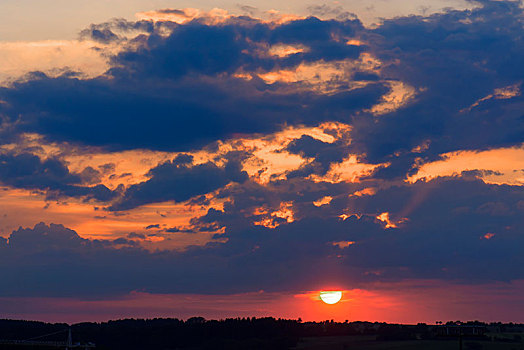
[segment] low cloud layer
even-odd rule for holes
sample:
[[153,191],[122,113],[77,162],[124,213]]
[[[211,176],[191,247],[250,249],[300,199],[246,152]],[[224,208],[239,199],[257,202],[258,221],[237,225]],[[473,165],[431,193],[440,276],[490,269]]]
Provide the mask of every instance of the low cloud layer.
[[[448,178],[410,186],[393,187],[379,192],[374,196],[333,199],[332,204],[318,207],[304,198],[308,193],[288,195],[293,201],[293,220],[275,218],[276,228],[252,224],[281,209],[279,205],[271,208],[263,198],[277,195],[258,188],[230,189],[231,201],[221,210],[210,209],[206,215],[192,221],[195,226],[212,224],[225,227],[225,231],[204,247],[191,247],[184,251],[152,251],[142,248],[136,238],[140,235],[112,240],[90,240],[80,238],[75,232],[58,225],[37,224],[33,229],[19,229],[11,234],[8,242],[2,242],[2,280],[7,281],[2,296],[17,295],[105,295],[140,290],[155,293],[239,293],[261,290],[278,291],[306,290],[332,283],[355,287],[379,281],[398,282],[407,279],[436,279],[474,283],[523,279],[521,247],[524,243],[521,231],[524,210],[523,191],[520,187],[489,185],[473,179]],[[341,214],[348,206],[359,212],[344,218]],[[269,214],[261,213],[260,205],[264,205]],[[168,239],[176,239],[177,233],[171,233]],[[387,216],[378,214],[391,209]],[[286,196],[288,188],[279,196]]]

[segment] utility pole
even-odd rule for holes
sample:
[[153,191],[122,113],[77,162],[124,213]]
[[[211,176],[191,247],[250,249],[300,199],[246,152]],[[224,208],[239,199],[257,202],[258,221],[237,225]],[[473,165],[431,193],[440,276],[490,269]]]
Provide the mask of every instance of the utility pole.
[[71,350],[73,345],[72,342],[72,336],[71,327],[69,327],[68,332],[68,336],[66,344],[66,350]]

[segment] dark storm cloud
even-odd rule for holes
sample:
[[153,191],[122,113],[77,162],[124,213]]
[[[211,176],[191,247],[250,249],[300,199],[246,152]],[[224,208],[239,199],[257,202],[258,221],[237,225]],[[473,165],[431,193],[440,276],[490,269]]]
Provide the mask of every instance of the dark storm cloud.
[[43,160],[37,156],[30,153],[24,153],[16,154],[3,152],[5,153],[0,153],[0,183],[11,187],[32,190],[37,190],[45,192],[48,198],[51,199],[62,196],[92,198],[101,201],[109,201],[115,197],[115,193],[103,185],[87,186],[81,186],[84,184],[92,184],[97,182],[99,173],[94,169],[87,167],[79,174],[71,173],[62,160],[55,158],[51,158]]
[[241,165],[237,159],[231,159],[222,167],[210,162],[196,165],[189,163],[193,158],[182,155],[172,160],[159,165],[149,171],[150,179],[144,182],[130,186],[119,200],[108,208],[113,211],[128,210],[145,204],[168,201],[181,202],[185,201],[197,196],[208,193],[220,188],[233,181],[241,183],[245,181],[248,177],[246,172],[241,170]]
[[[363,29],[359,20],[352,20],[336,21],[332,20],[324,21],[314,17],[309,17],[308,19],[293,21],[275,28],[268,35],[270,43],[302,44],[309,48],[309,51],[289,58],[290,62],[296,64],[298,59],[308,62],[320,60],[331,61],[331,60],[350,59],[358,58],[359,54],[364,51],[364,47],[355,46],[346,44],[344,40],[336,40],[335,37],[348,38],[353,37]],[[283,63],[287,63],[285,59]]]
[[4,153],[0,155],[0,179],[5,185],[9,185],[20,188],[39,189],[43,190],[49,188],[53,189],[59,188],[63,185],[80,183],[81,180],[79,176],[70,173],[66,165],[58,159],[52,159],[41,160],[39,157],[29,153],[15,154]]
[[[147,252],[128,239],[108,241],[86,240],[60,225],[38,225],[33,229],[20,229],[13,232],[8,244],[1,243],[0,275],[5,283],[1,295],[102,295],[127,293],[134,290],[162,293],[190,292],[207,293],[234,293],[260,290],[273,291],[312,289],[329,282],[346,283],[354,287],[378,280],[399,281],[408,278],[436,279],[466,282],[506,281],[524,278],[523,260],[520,248],[524,242],[521,232],[524,214],[523,191],[521,187],[488,185],[480,181],[457,178],[446,178],[413,186],[392,187],[378,192],[377,197],[363,197],[351,203],[357,211],[390,211],[392,221],[405,214],[410,220],[396,228],[388,228],[372,214],[365,214],[360,217],[352,216],[344,220],[338,217],[340,203],[316,207],[305,201],[298,205],[297,219],[291,223],[282,222],[274,229],[253,225],[245,201],[247,197],[239,192],[219,211],[212,209],[194,224],[227,225],[220,238],[228,238],[226,243],[213,242],[204,247],[190,247],[186,252],[166,251]],[[247,189],[244,185],[237,185],[253,198],[260,197],[262,188]],[[356,242],[344,249],[332,244],[341,241]],[[295,196],[299,203],[304,194],[299,191]]]
[[[17,124],[19,130],[42,133],[49,140],[78,142],[105,147],[112,150],[142,148],[169,150],[184,150],[198,148],[216,140],[230,137],[236,133],[270,132],[278,130],[284,123],[316,123],[320,120],[339,119],[354,111],[371,106],[386,90],[379,84],[347,92],[342,92],[336,96],[321,96],[311,93],[284,95],[260,92],[247,82],[236,79],[228,82],[214,81],[201,81],[197,78],[174,82],[161,82],[154,80],[135,81],[131,80],[109,80],[102,78],[86,81],[67,78],[44,78],[19,85],[13,89],[4,89],[0,94],[12,102],[17,101],[17,106],[4,107],[7,113],[21,112],[24,116]],[[332,111],[324,109],[332,101],[343,101],[342,106]]]
[[[524,61],[523,22],[523,13],[518,2],[494,1],[482,1],[482,7],[469,11],[451,11],[426,17],[413,16],[386,20],[381,26],[369,32],[370,48],[381,60],[392,63],[385,65],[382,75],[403,81],[423,90],[412,104],[407,107],[373,121],[363,116],[354,119],[354,146],[361,152],[365,152],[370,162],[389,161],[393,163],[388,176],[403,176],[411,167],[415,156],[431,160],[439,154],[460,149],[486,149],[521,144],[524,140],[524,115],[523,111],[524,101],[522,95],[507,99],[490,98],[471,108],[479,100],[493,94],[494,90],[514,85],[520,86],[524,76],[521,66]],[[429,140],[430,148],[419,155],[409,155],[410,150]]]
[[[231,253],[238,250],[247,250],[251,247],[260,247],[244,257],[246,264],[256,261],[261,266],[296,266],[292,274],[307,274],[314,264],[331,264],[339,278],[356,281],[416,278],[457,279],[467,281],[519,279],[523,277],[522,257],[519,251],[524,239],[522,235],[524,192],[522,186],[508,186],[488,185],[477,179],[468,180],[457,177],[386,188],[380,191],[374,196],[336,196],[351,191],[348,187],[330,188],[325,191],[335,196],[331,204],[318,207],[312,205],[311,200],[324,195],[318,192],[311,198],[311,191],[288,184],[272,193],[260,188],[246,189],[239,191],[232,188],[227,190],[232,202],[224,206],[224,212],[212,211],[201,219],[207,222],[214,221],[227,229],[221,237],[229,240],[222,248]],[[256,214],[247,215],[252,208],[277,202],[274,197],[293,201],[294,223],[285,223],[273,230],[253,226],[251,221],[260,219]],[[398,228],[385,228],[385,224],[374,217],[384,212],[388,212],[393,223],[397,223]],[[352,241],[356,243],[345,249],[333,249],[329,242]],[[338,215],[352,212],[363,216],[342,220]],[[300,272],[299,264],[308,265]],[[495,234],[490,239],[484,236],[489,233]],[[273,204],[273,210],[278,209],[278,204]]]
[[291,172],[288,174],[288,178],[299,177],[305,177],[313,173],[321,175],[326,173],[332,163],[341,163],[349,154],[349,148],[347,143],[347,139],[342,138],[333,143],[327,143],[314,138],[308,135],[303,135],[301,138],[293,140],[286,148],[288,152],[300,155],[304,158],[313,158],[314,161],[303,166],[299,169]]
[[[313,124],[327,120],[346,120],[351,113],[373,106],[387,90],[383,83],[377,82],[349,91],[342,89],[331,95],[320,94],[302,87],[300,83],[283,83],[267,84],[257,77],[249,81],[232,77],[232,73],[242,69],[249,71],[268,70],[293,67],[303,62],[357,59],[363,48],[348,45],[335,39],[334,34],[349,38],[362,29],[359,21],[320,21],[314,17],[273,27],[256,20],[247,23],[234,20],[218,25],[207,25],[196,20],[184,25],[175,25],[170,36],[163,36],[155,31],[138,37],[133,49],[126,50],[112,58],[113,66],[105,76],[93,79],[81,80],[68,76],[49,78],[42,74],[0,90],[0,99],[7,101],[0,106],[4,128],[10,127],[16,132],[37,132],[51,141],[67,141],[99,146],[114,150],[143,148],[167,150],[190,150],[239,133],[269,133],[280,129],[282,125]],[[263,57],[258,54],[261,45],[280,44],[305,44],[310,50],[285,57]],[[112,22],[96,30],[129,25]],[[287,94],[280,92],[286,87]]]
[[[0,90],[3,129],[10,133],[37,132],[52,141],[67,141],[99,146],[114,150],[141,148],[168,150],[190,150],[243,133],[271,133],[286,125],[302,124],[313,125],[325,121],[343,121],[353,125],[351,150],[372,163],[390,162],[392,166],[380,170],[375,176],[382,178],[404,177],[413,168],[415,157],[428,161],[437,159],[439,154],[460,149],[485,149],[521,144],[524,131],[523,112],[524,100],[521,94],[510,98],[489,98],[474,104],[498,89],[521,83],[524,79],[521,67],[524,59],[522,10],[516,2],[500,1],[483,1],[477,9],[461,11],[452,10],[426,17],[412,16],[386,20],[375,29],[365,29],[357,19],[323,20],[313,17],[277,25],[271,25],[249,17],[233,17],[213,26],[198,18],[181,25],[167,21],[132,21],[118,20],[90,26],[83,34],[104,41],[114,40],[122,33],[141,31],[131,47],[111,58],[112,66],[105,77],[81,81],[72,76],[50,78],[40,75]],[[256,77],[250,81],[233,78],[232,73],[239,71],[265,71],[294,68],[301,63],[357,59],[363,53],[370,53],[384,62],[380,74],[357,69],[352,79],[370,83],[366,87],[349,91],[340,89],[331,94],[321,94],[303,88],[297,82],[268,84]],[[388,79],[404,82],[419,90],[415,99],[405,107],[376,118],[363,111],[376,103],[387,90],[383,82]],[[267,47],[276,44],[302,45],[308,50],[283,57],[259,55],[261,45]],[[326,12],[337,13],[341,10],[319,6],[311,9],[320,15]],[[430,146],[418,154],[411,151],[425,141]],[[359,38],[365,45],[346,45],[346,39]],[[170,35],[163,35],[168,28]]]
[[75,231],[68,229],[61,225],[51,224],[48,226],[42,223],[35,225],[34,229],[26,229],[20,228],[17,230],[13,231],[9,238],[9,247],[14,250],[22,250],[28,253],[46,250],[70,250],[79,249],[91,243],[89,240],[79,237]]
[[233,26],[208,26],[195,23],[178,27],[169,37],[164,38],[156,34],[149,36],[146,46],[136,51],[124,52],[114,58],[115,62],[124,66],[124,74],[130,71],[144,77],[158,77],[177,78],[195,72],[207,75],[212,75],[222,72],[231,72],[238,68],[247,55],[242,54],[242,50],[249,48],[245,40],[236,40],[238,33]]

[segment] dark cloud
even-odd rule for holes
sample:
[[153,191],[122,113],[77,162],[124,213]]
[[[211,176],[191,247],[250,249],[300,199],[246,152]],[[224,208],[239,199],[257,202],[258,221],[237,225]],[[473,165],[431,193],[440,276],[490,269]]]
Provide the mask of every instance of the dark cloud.
[[88,37],[95,41],[97,41],[106,44],[115,41],[121,40],[122,39],[108,28],[100,28],[97,26],[93,25],[88,29],[83,30],[80,34],[81,38],[85,38]]
[[37,189],[44,190],[50,188],[52,189],[59,188],[63,185],[80,183],[81,179],[78,175],[71,174],[65,164],[56,158],[41,160],[38,156],[28,153],[16,154],[4,153],[0,155],[0,162],[2,165],[0,168],[0,179],[5,185],[9,185],[20,188]]
[[83,169],[79,175],[83,183],[89,184],[93,184],[100,183],[101,181],[101,175],[99,171],[89,166]]
[[128,210],[145,204],[168,201],[181,202],[188,200],[194,197],[214,191],[224,186],[233,181],[238,182],[243,182],[248,178],[247,173],[241,170],[241,165],[236,159],[231,159],[222,167],[210,162],[196,165],[187,162],[193,159],[190,157],[179,156],[172,161],[165,162],[150,170],[149,175],[150,179],[144,182],[130,186],[125,192],[122,197],[110,206],[109,210],[115,211]]
[[78,236],[76,232],[61,225],[51,224],[48,226],[43,223],[39,223],[32,229],[28,229],[20,228],[12,233],[9,238],[9,246],[11,249],[29,252],[38,252],[44,250],[71,250],[80,249],[87,244],[90,244],[89,240],[83,239]]
[[0,154],[0,183],[17,188],[33,190],[38,190],[46,193],[49,199],[63,196],[92,198],[101,201],[108,201],[114,198],[116,194],[105,186],[100,184],[93,186],[83,186],[83,184],[92,184],[98,182],[99,178],[99,172],[92,168],[86,168],[79,174],[71,173],[63,161],[57,158],[42,159],[35,155],[28,153],[22,153],[18,154],[5,152]]
[[293,140],[286,148],[285,150],[291,153],[298,154],[305,158],[314,158],[313,162],[309,163],[297,170],[293,171],[288,174],[288,178],[299,176],[304,177],[313,173],[322,175],[326,173],[332,163],[340,163],[349,155],[348,138],[342,138],[333,143],[324,142],[307,135],[303,135],[301,138]]
[[[105,77],[81,81],[73,76],[50,78],[40,75],[0,90],[3,129],[10,133],[35,132],[44,135],[48,140],[76,142],[113,149],[145,148],[167,150],[188,150],[205,146],[215,141],[230,138],[237,134],[270,133],[280,129],[282,125],[304,124],[313,125],[325,121],[345,121],[353,126],[351,150],[372,163],[388,162],[392,165],[376,174],[382,178],[404,177],[413,168],[415,157],[428,161],[437,159],[439,154],[460,149],[484,149],[521,144],[523,131],[523,95],[507,99],[489,98],[474,104],[498,89],[522,83],[521,65],[524,58],[522,38],[522,10],[516,2],[500,1],[483,1],[481,7],[462,11],[452,10],[428,16],[410,16],[386,20],[375,29],[365,29],[357,19],[321,20],[314,17],[273,25],[245,17],[231,18],[213,26],[198,18],[182,25],[166,21],[136,21],[117,20],[91,26],[86,33],[106,41],[114,40],[115,33],[143,32],[128,49],[112,57],[112,67]],[[302,63],[355,60],[363,53],[373,54],[384,63],[380,73],[357,69],[352,73],[354,81],[367,81],[366,87],[349,91],[340,89],[331,94],[322,94],[303,88],[300,83],[267,83],[256,77],[249,82],[231,76],[238,71],[255,72],[293,68]],[[387,90],[384,81],[402,81],[419,90],[417,96],[409,105],[377,118],[363,111],[376,103]],[[261,47],[276,44],[302,45],[309,50],[284,57],[258,55]],[[316,5],[311,11],[322,16],[344,14],[342,9]],[[411,151],[425,141],[430,146],[418,155]],[[359,38],[365,45],[346,45],[346,39]]]
[[[86,240],[60,225],[38,225],[33,229],[20,229],[13,232],[8,244],[2,243],[1,274],[4,285],[1,295],[105,295],[139,290],[162,293],[192,292],[205,293],[236,293],[263,289],[267,291],[308,290],[329,282],[347,283],[354,287],[375,281],[398,281],[415,278],[432,279],[470,283],[523,279],[521,246],[524,242],[521,232],[523,223],[522,187],[489,185],[477,180],[466,180],[458,178],[445,178],[426,183],[388,188],[378,192],[376,196],[358,197],[344,204],[364,213],[358,217],[354,215],[344,220],[339,217],[341,202],[317,207],[300,199],[308,196],[299,192],[295,194],[296,220],[290,223],[283,220],[276,229],[253,225],[254,216],[246,205],[247,198],[257,198],[256,191],[263,192],[262,188],[248,190],[243,184],[246,193],[237,192],[224,207],[223,211],[211,209],[205,216],[193,222],[201,225],[213,223],[217,226],[226,226],[225,233],[218,238],[227,238],[226,243],[211,242],[205,247],[190,247],[186,252],[166,251],[149,252],[140,248],[137,242],[121,239],[109,241]],[[395,228],[388,228],[374,216],[383,211],[388,211],[393,222],[405,215],[409,220]],[[341,241],[356,242],[344,249],[332,243]],[[293,196],[288,192],[281,195]]]
[[[364,48],[348,45],[336,38],[334,34],[350,37],[363,28],[359,21],[321,21],[314,17],[273,27],[259,21],[245,23],[232,20],[220,25],[208,25],[195,21],[173,27],[171,36],[162,36],[156,29],[135,39],[134,49],[125,50],[112,58],[112,67],[104,77],[82,80],[68,76],[49,78],[42,74],[0,90],[0,97],[8,103],[0,105],[0,113],[5,116],[4,127],[11,128],[11,132],[37,132],[50,141],[66,141],[98,146],[114,150],[144,148],[166,150],[189,150],[242,133],[246,134],[274,132],[287,124],[306,124],[313,125],[326,120],[346,120],[349,114],[372,106],[388,89],[380,82],[373,82],[364,87],[351,90],[341,89],[330,95],[321,94],[303,87],[304,83],[283,83],[268,84],[256,77],[249,82],[232,76],[235,71],[264,71],[283,68],[292,68],[303,62],[326,62],[343,59],[356,60]],[[286,57],[272,57],[260,56],[260,45],[271,45],[280,43],[305,45],[311,50]],[[104,25],[100,28],[129,27],[128,23],[120,21]]]
[[321,20],[315,17],[310,17],[303,20],[293,21],[273,29],[270,33],[270,43],[303,44],[311,50],[293,58],[294,59],[299,58],[304,61],[308,62],[320,60],[331,61],[331,60],[352,59],[358,58],[360,53],[364,51],[365,48],[346,44],[344,40],[335,40],[336,36],[340,36],[343,38],[350,38],[355,36],[359,31],[363,30],[361,23],[357,20],[345,20],[341,21],[329,20]]
[[[16,109],[24,115],[19,124],[19,130],[42,133],[49,140],[78,142],[115,149],[149,148],[153,149],[174,150],[198,148],[218,139],[228,138],[238,133],[271,132],[278,130],[285,122],[314,124],[320,120],[339,119],[352,111],[371,106],[385,90],[380,84],[338,94],[334,96],[320,96],[312,93],[304,94],[280,95],[262,94],[249,83],[236,79],[227,83],[227,91],[219,83],[203,82],[198,79],[164,85],[156,81],[142,81],[139,86],[136,82],[124,80],[107,80],[103,78],[87,81],[65,78],[50,79],[45,78],[18,85],[18,88],[0,91],[0,95],[9,95],[9,99],[17,104]],[[340,108],[330,112],[324,108],[332,102],[341,103]],[[15,109],[7,107],[13,114]]]
[[[369,33],[370,49],[379,58],[387,62],[382,73],[386,77],[400,80],[422,90],[409,106],[375,120],[362,116],[354,119],[354,147],[360,152],[364,152],[370,162],[389,161],[393,167],[384,171],[398,170],[388,176],[402,176],[409,171],[416,156],[431,161],[440,154],[461,149],[485,149],[518,145],[523,141],[524,128],[522,108],[523,100],[522,94],[506,99],[489,98],[475,107],[469,108],[482,99],[493,94],[494,90],[522,83],[522,70],[517,68],[524,59],[522,32],[522,10],[517,2],[495,1],[483,1],[482,7],[466,11],[450,10],[442,14],[435,14],[428,17],[414,16],[385,20],[383,24]],[[410,150],[429,140],[431,146],[421,154],[408,155]]]
[[115,18],[108,22],[97,24],[92,24],[87,28],[83,30],[78,34],[81,39],[90,39],[105,44],[122,41],[126,39],[126,35],[136,32],[152,33],[160,27],[174,27],[176,24],[159,23],[158,25],[150,21],[139,21],[133,22],[120,18]]
[[230,26],[218,27],[203,25],[195,23],[178,27],[168,38],[163,38],[159,35],[153,34],[148,39],[147,45],[136,51],[123,52],[114,58],[115,62],[124,66],[127,74],[128,70],[149,77],[160,77],[177,78],[195,72],[208,75],[212,75],[222,72],[231,72],[240,66],[243,57],[242,50],[248,48],[245,42],[236,40],[235,28]]
[[193,162],[194,157],[192,155],[186,154],[178,154],[174,160],[173,158],[172,164],[176,165],[176,166],[192,164]]
[[[391,187],[382,190],[373,196],[338,196],[334,193],[347,193],[348,188],[330,188],[328,192],[335,196],[331,204],[318,207],[313,206],[307,190],[291,191],[291,186],[282,190],[281,200],[293,200],[294,223],[280,222],[280,226],[272,230],[253,226],[252,222],[260,219],[252,209],[264,204],[270,211],[279,209],[277,204],[272,205],[268,198],[279,196],[261,188],[239,192],[229,191],[232,201],[222,212],[211,211],[201,219],[206,222],[213,221],[226,228],[226,232],[220,237],[229,239],[223,248],[230,252],[259,247],[245,257],[246,263],[258,257],[260,266],[306,264],[309,258],[319,264],[332,264],[339,277],[353,281],[375,279],[430,278],[471,281],[496,279],[508,280],[521,278],[524,271],[520,266],[522,258],[517,248],[523,241],[520,229],[523,223],[522,210],[518,207],[524,190],[519,186],[488,185],[479,180],[467,180],[459,178],[443,178],[434,181]],[[386,224],[375,217],[387,211],[391,221],[398,228],[386,228]],[[347,248],[334,250],[330,242],[351,241],[356,243]],[[343,213],[360,215],[343,220],[338,216]],[[302,271],[298,266],[292,274],[307,273],[309,266]],[[495,234],[490,240],[484,237],[488,232]],[[369,274],[374,271],[380,273],[374,277]],[[266,199],[262,199],[261,192],[266,192]],[[323,194],[314,192],[317,199]]]

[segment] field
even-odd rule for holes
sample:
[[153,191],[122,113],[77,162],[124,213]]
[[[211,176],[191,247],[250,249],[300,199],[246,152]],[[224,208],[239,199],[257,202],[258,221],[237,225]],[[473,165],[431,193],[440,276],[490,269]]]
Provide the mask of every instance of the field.
[[[396,350],[460,350],[459,339],[431,340],[380,341],[376,340],[376,336],[340,336],[338,337],[320,337],[302,338],[296,349],[301,350],[383,350],[387,349]],[[524,350],[524,342],[520,339],[515,339],[513,334],[500,334],[492,335],[488,334],[488,340],[468,339],[463,339],[463,350]]]

